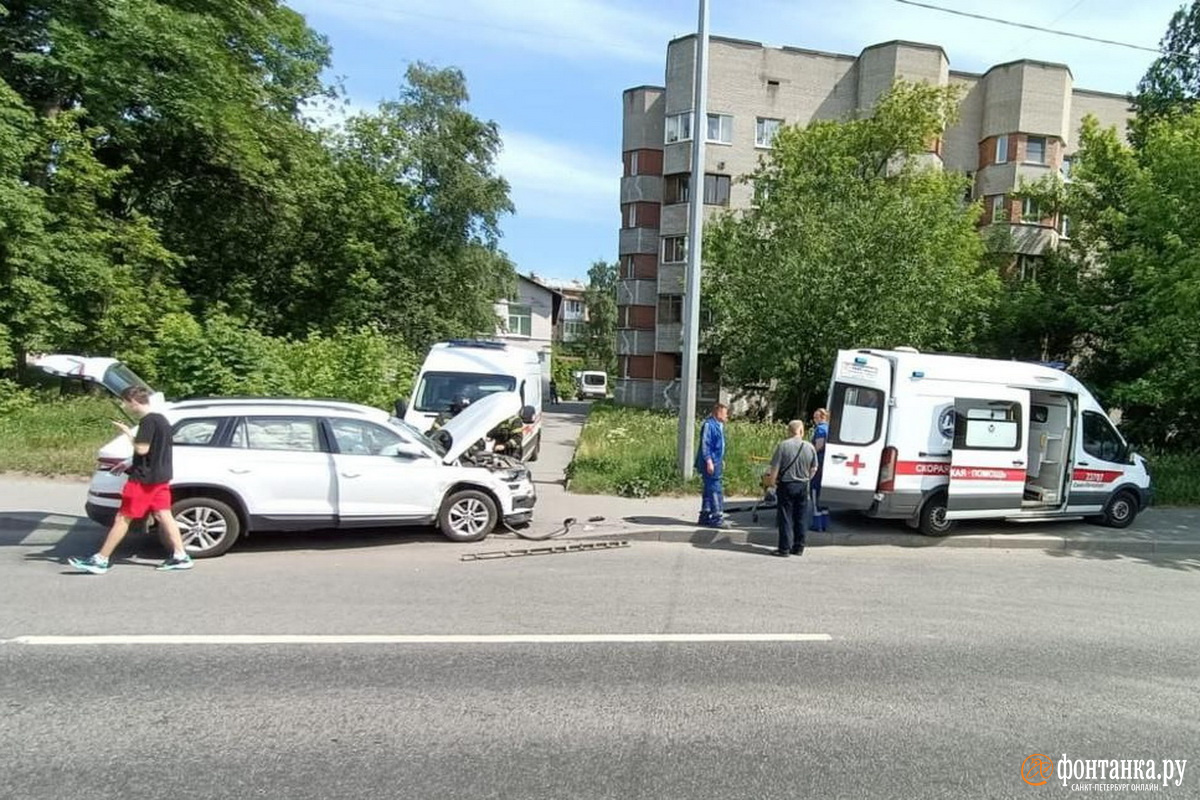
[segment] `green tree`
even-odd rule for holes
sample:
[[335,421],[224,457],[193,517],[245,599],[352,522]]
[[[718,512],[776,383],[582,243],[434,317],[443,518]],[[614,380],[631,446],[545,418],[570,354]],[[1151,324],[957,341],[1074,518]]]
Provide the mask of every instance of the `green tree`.
[[953,90],[898,82],[881,98],[869,119],[782,127],[769,156],[751,176],[757,201],[749,211],[726,214],[709,227],[705,241],[705,286],[716,321],[707,344],[720,354],[723,380],[731,384],[765,384],[774,379],[789,409],[801,410],[826,384],[836,348],[908,345],[924,348],[968,348],[996,291],[997,277],[980,267],[984,248],[976,229],[979,207],[961,203],[966,178],[928,164],[927,151],[955,114],[957,95]]
[[1200,108],[1187,113],[1166,116],[1144,124],[1141,141],[1133,146],[1124,143],[1115,129],[1101,129],[1094,117],[1084,121],[1067,207],[1077,225],[1071,242],[1075,258],[1086,265],[1083,301],[1091,311],[1081,343],[1086,377],[1102,391],[1107,402],[1123,409],[1124,425],[1140,442],[1200,447],[1200,339],[1195,320],[1200,319],[1200,145]]
[[588,284],[584,293],[584,301],[588,317],[583,352],[589,369],[603,369],[611,375],[616,372],[616,332],[617,322],[616,289],[618,264],[596,260],[588,270]]
[[1174,13],[1161,43],[1162,55],[1154,61],[1139,83],[1133,98],[1133,104],[1136,115],[1134,126],[1135,139],[1141,136],[1142,127],[1153,120],[1178,113],[1185,113],[1194,107],[1200,95],[1200,0],[1195,0],[1188,6],[1182,6]]

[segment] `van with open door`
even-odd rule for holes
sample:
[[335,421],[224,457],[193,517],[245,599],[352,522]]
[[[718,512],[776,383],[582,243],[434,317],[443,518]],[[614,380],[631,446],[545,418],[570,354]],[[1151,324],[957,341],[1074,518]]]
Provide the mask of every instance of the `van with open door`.
[[825,452],[822,503],[834,509],[857,510],[871,517],[903,519],[927,535],[945,535],[962,519],[1040,520],[1083,516],[1113,527],[1127,527],[1151,501],[1152,489],[1146,461],[1129,447],[1098,402],[1080,382],[1062,370],[1040,364],[920,352],[908,348],[839,350],[829,389],[830,433]]

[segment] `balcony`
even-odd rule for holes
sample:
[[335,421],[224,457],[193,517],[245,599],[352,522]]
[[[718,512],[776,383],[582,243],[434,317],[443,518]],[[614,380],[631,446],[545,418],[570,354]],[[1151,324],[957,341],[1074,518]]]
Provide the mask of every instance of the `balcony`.
[[618,329],[617,334],[617,354],[624,356],[652,356],[655,351],[655,336],[654,331],[649,331],[629,329]]

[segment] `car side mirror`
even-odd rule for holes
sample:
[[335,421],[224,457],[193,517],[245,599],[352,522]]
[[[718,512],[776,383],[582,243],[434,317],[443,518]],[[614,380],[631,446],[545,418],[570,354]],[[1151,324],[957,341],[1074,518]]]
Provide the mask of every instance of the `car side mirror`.
[[430,457],[428,453],[422,448],[414,444],[405,442],[397,442],[383,448],[378,454],[382,456],[403,458],[408,459],[418,459]]
[[536,418],[537,410],[531,405],[526,405],[521,410],[519,415],[522,422],[526,424],[532,424]]
[[408,406],[406,398],[398,398],[394,404],[395,416],[400,419],[403,419],[407,412]]

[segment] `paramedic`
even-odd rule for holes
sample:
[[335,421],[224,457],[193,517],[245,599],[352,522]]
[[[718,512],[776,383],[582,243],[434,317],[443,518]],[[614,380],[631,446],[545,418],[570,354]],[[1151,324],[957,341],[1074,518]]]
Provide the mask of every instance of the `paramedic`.
[[803,554],[805,542],[804,514],[810,483],[818,468],[818,457],[813,445],[804,439],[804,423],[800,420],[794,420],[788,423],[789,438],[778,444],[772,456],[766,482],[776,484],[778,536],[778,547],[773,554],[783,557]]
[[817,472],[810,483],[811,489],[811,497],[813,506],[811,510],[812,520],[810,530],[817,531],[824,531],[828,529],[828,511],[820,506],[820,494],[823,477],[825,446],[829,435],[828,414],[825,408],[818,408],[813,415],[814,428],[812,442],[817,454]]
[[728,521],[724,519],[722,478],[723,474],[723,460],[725,445],[724,424],[728,419],[728,406],[722,403],[718,403],[713,406],[710,416],[702,423],[694,467],[703,481],[702,506],[699,516],[699,525],[717,528],[727,528],[731,527]]

